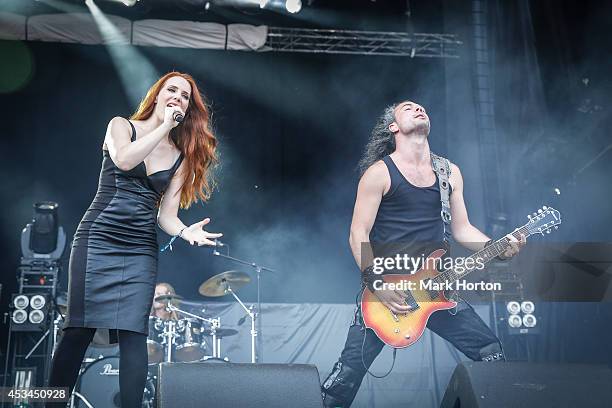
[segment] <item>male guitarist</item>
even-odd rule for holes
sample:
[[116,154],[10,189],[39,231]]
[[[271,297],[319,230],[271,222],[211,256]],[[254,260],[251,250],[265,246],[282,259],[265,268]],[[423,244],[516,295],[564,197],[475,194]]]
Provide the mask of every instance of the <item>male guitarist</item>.
[[[463,181],[459,168],[445,159],[431,154],[428,142],[430,123],[424,107],[410,101],[405,101],[387,108],[375,126],[360,164],[363,174],[359,183],[349,239],[354,258],[361,270],[364,285],[374,292],[380,301],[396,315],[407,313],[410,309],[405,300],[407,292],[396,290],[374,290],[372,282],[381,277],[372,273],[372,258],[376,255],[377,247],[386,244],[411,243],[412,256],[420,256],[427,246],[418,243],[446,243],[451,230],[453,239],[472,251],[481,250],[491,239],[470,224],[463,197]],[[359,307],[348,333],[345,346],[331,373],[322,384],[325,407],[346,407],[350,406],[368,369],[385,345],[372,330],[365,328]],[[435,312],[429,319],[427,327],[450,342],[470,359],[486,361],[505,360],[499,340],[467,302],[460,301],[455,309]],[[525,243],[524,234],[519,240],[508,234],[510,244],[503,254],[504,259],[514,256]],[[447,201],[441,192],[448,188]]]

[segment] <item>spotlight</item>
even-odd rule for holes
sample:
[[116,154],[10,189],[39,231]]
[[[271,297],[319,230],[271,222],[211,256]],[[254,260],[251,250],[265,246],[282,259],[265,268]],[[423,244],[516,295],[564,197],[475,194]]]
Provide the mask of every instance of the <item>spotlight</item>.
[[259,0],[259,6],[261,9],[265,8],[268,3],[268,0]]
[[26,225],[22,232],[21,241],[22,257],[28,259],[44,259],[55,260],[60,258],[66,243],[66,237],[63,228],[59,225],[58,218],[58,204],[54,202],[46,201],[34,203],[34,215],[32,221]]
[[525,314],[522,319],[522,322],[524,326],[528,328],[532,328],[536,326],[537,322],[537,320],[535,316],[531,314]]
[[45,305],[46,301],[44,297],[40,295],[36,295],[31,298],[30,303],[31,307],[36,310],[42,309]]
[[15,308],[19,310],[21,310],[27,308],[29,304],[29,299],[27,296],[23,295],[19,295],[14,298],[13,303]]
[[519,313],[521,309],[521,308],[520,304],[516,301],[511,301],[507,303],[507,310],[511,315],[515,315]]
[[30,323],[34,324],[38,324],[42,323],[45,319],[45,314],[40,310],[32,310],[29,315],[29,319]]
[[301,0],[287,0],[285,6],[287,11],[292,14],[297,13],[301,10],[302,6],[302,4]]
[[12,319],[15,324],[22,324],[27,321],[28,317],[28,313],[24,310],[22,309],[18,309],[14,311],[12,315]]
[[120,0],[121,3],[128,7],[131,7],[135,5],[139,0]]
[[530,301],[523,301],[520,306],[521,311],[525,314],[533,314],[535,307],[534,303]]
[[511,328],[517,328],[521,327],[522,323],[522,321],[521,317],[515,314],[513,314],[508,317],[508,323]]

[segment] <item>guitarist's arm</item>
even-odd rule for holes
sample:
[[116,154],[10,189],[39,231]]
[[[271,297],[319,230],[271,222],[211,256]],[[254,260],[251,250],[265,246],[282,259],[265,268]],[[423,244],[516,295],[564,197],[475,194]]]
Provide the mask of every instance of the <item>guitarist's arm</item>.
[[[389,174],[384,162],[380,161],[370,167],[363,175],[359,183],[350,231],[349,242],[354,258],[361,271],[373,264],[373,255],[371,246],[369,242],[369,235],[375,220],[382,197],[389,190],[391,182]],[[378,290],[374,292],[381,302],[395,313],[405,313],[410,309],[404,302],[404,297],[400,292],[394,291]]]
[[[449,179],[452,189],[452,193],[450,197],[451,217],[451,229],[454,239],[466,248],[473,251],[477,251],[481,250],[490,238],[470,223],[463,197],[463,179],[459,167],[451,162],[451,174]],[[510,246],[504,254],[504,257],[510,257],[516,254],[525,243],[525,238],[523,235],[519,241],[509,233],[506,237],[510,242]]]

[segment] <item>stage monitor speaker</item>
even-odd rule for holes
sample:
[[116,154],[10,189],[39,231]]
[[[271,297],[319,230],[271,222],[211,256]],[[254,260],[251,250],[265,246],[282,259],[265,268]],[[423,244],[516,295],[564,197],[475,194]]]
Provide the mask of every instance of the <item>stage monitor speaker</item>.
[[612,371],[608,366],[568,364],[544,364],[509,362],[467,362],[457,366],[452,376],[442,401],[441,408],[538,408],[546,407],[565,408],[608,407],[612,406]]
[[199,363],[162,363],[159,368],[157,394],[157,408],[200,408],[204,407],[225,408],[288,408],[323,408],[319,375],[316,367],[312,365],[294,364],[253,364],[214,362],[203,362]]

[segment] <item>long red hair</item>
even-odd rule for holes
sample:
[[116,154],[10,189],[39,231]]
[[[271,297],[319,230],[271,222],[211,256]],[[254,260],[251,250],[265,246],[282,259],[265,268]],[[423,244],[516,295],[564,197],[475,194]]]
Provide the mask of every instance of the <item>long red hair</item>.
[[182,123],[170,131],[170,137],[184,156],[185,178],[181,190],[180,204],[181,208],[188,208],[192,204],[200,200],[204,202],[208,200],[215,187],[215,182],[212,176],[212,170],[218,162],[218,157],[216,152],[217,140],[212,131],[210,109],[199,91],[196,83],[191,75],[178,72],[169,72],[157,80],[140,103],[138,109],[130,118],[134,120],[144,120],[150,117],[154,111],[156,98],[165,83],[169,78],[177,76],[181,77],[188,81],[191,87],[191,93],[188,107]]

